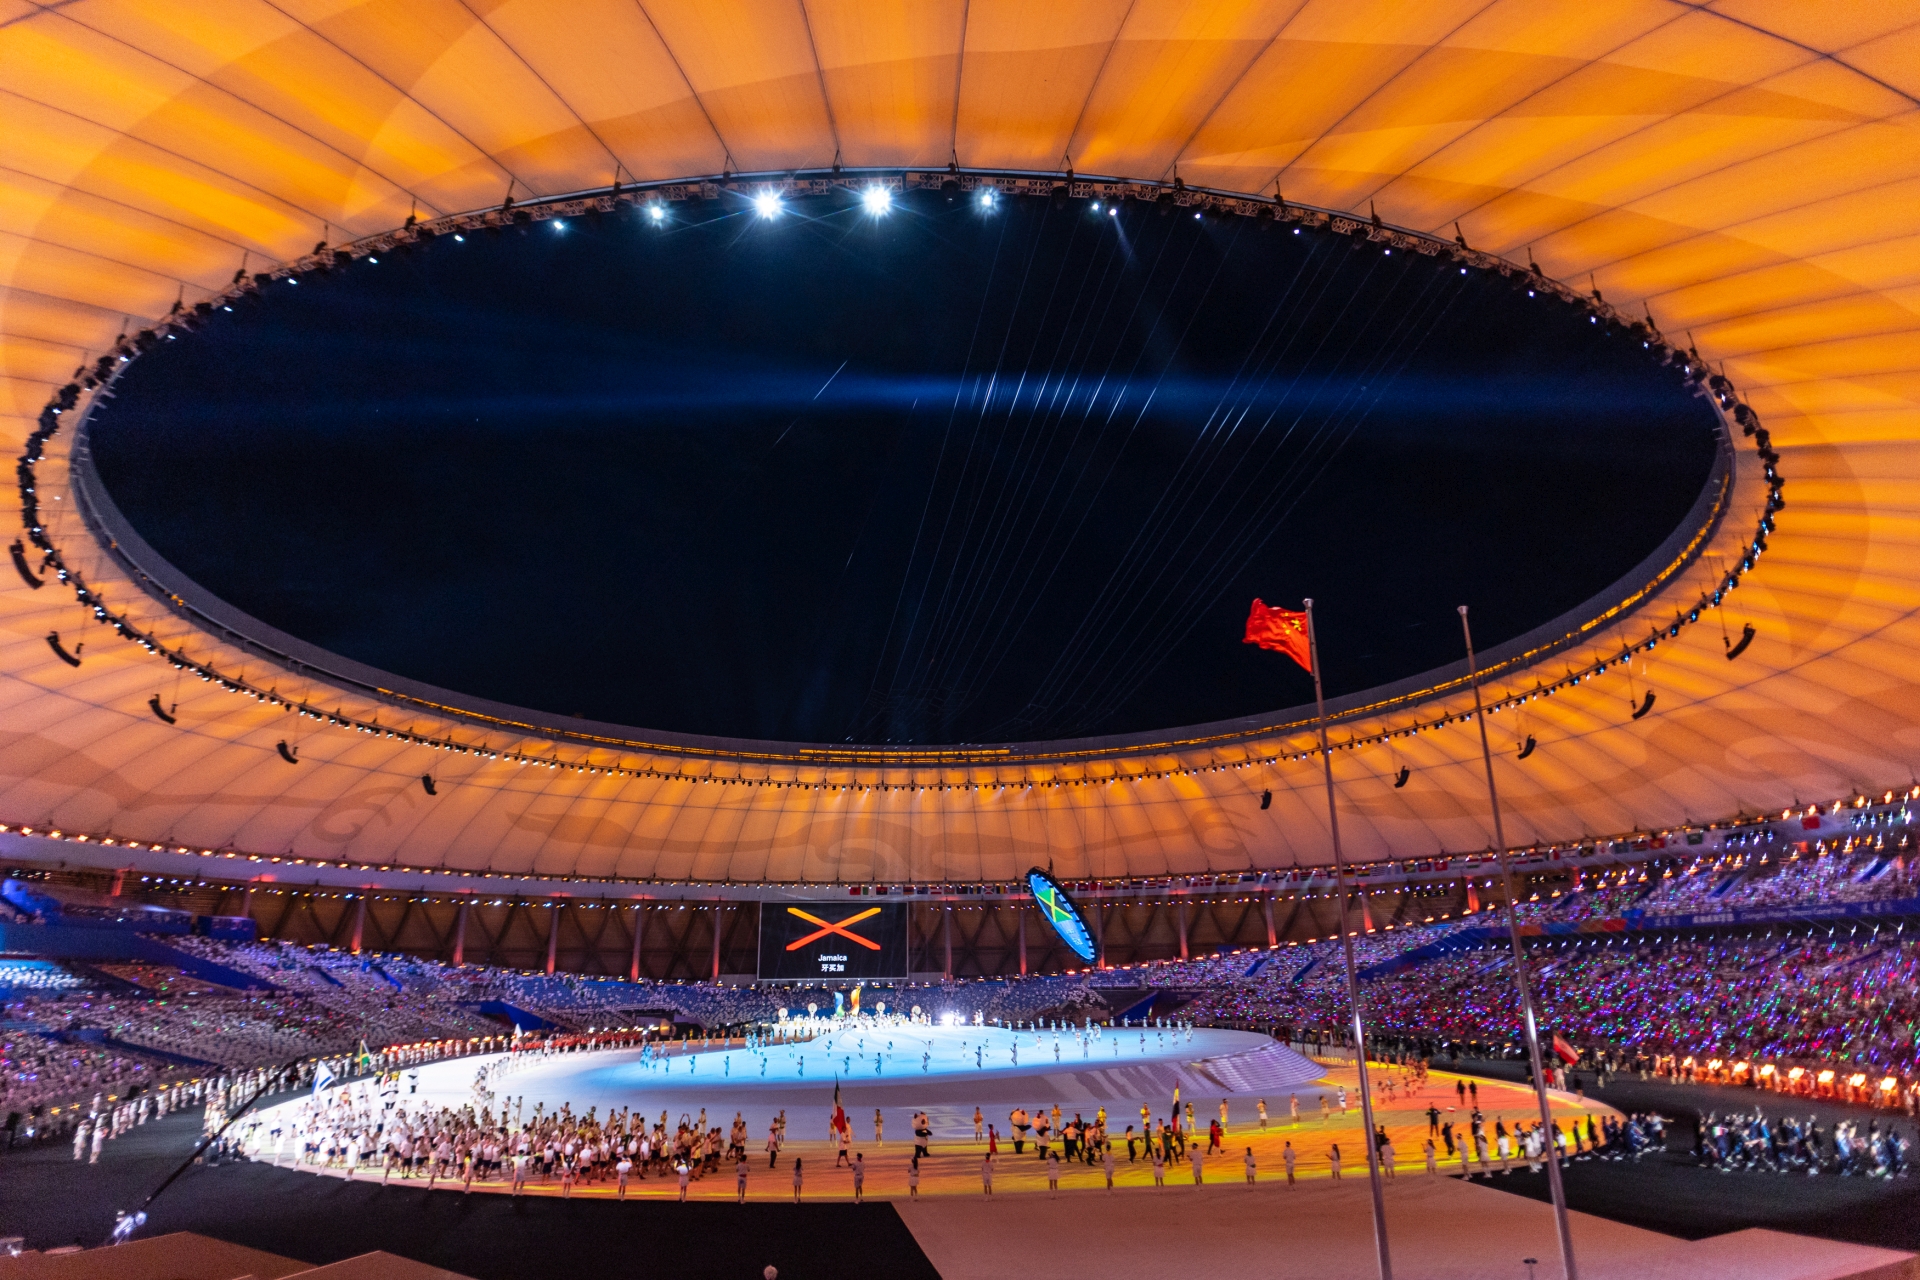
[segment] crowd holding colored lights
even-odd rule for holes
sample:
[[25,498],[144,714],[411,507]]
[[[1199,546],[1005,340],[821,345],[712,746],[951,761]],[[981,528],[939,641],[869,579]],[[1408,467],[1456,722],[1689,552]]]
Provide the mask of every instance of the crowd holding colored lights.
[[[1903,924],[1842,924],[1793,928],[1783,936],[1706,939],[1627,933],[1536,939],[1530,951],[1543,1020],[1575,1045],[1617,1058],[1645,1058],[1677,1077],[1758,1080],[1766,1087],[1839,1095],[1862,1089],[1851,1078],[1867,1072],[1874,1101],[1887,1101],[1877,1081],[1920,1077],[1920,930],[1909,940]],[[502,1001],[563,1029],[619,1025],[643,1009],[669,1009],[685,1024],[720,1027],[772,1021],[787,995],[777,990],[704,983],[636,983],[299,947],[181,937],[170,945],[272,985],[270,992],[235,990],[156,966],[124,965],[114,972],[138,993],[104,992],[44,962],[8,991],[7,1018],[46,1037],[92,1029],[110,1036],[128,1062],[88,1067],[137,1075],[142,1048],[243,1067],[344,1050],[364,1036],[377,1043],[487,1034],[497,1028],[473,1011],[484,1000]],[[1169,989],[1194,996],[1182,1017],[1283,1029],[1299,1038],[1337,1039],[1347,1020],[1338,942],[1330,937],[1313,943],[1125,967],[945,984],[915,997],[941,1014],[1018,1022],[1048,1015],[1103,1018],[1116,1011],[1102,993]],[[1355,939],[1371,1034],[1407,1042],[1512,1046],[1520,1027],[1511,970],[1497,912],[1370,933]],[[1520,907],[1528,925],[1745,902],[1767,902],[1800,890],[1853,900],[1872,892],[1896,902],[1912,895],[1902,858],[1866,849],[1763,861],[1757,852],[1590,877],[1586,888]],[[57,1073],[12,1072],[2,1089],[46,1101],[66,1087]]]
[[[1841,1063],[1874,1075],[1920,1076],[1914,1022],[1920,1015],[1920,939],[1890,939],[1890,928],[1880,938],[1834,937],[1566,944],[1535,953],[1533,977],[1542,1023],[1577,1045],[1615,1056],[1664,1060],[1661,1071],[1687,1078],[1731,1078],[1730,1063]],[[1370,1033],[1399,1039],[1505,1047],[1517,1044],[1521,1026],[1510,952],[1492,945],[1454,952],[1367,982],[1363,994]],[[1304,974],[1292,963],[1211,987],[1190,1008],[1198,1018],[1287,1026],[1302,1035],[1335,1035],[1348,1014],[1338,971]]]
[[[1743,938],[1628,931],[1532,937],[1528,955],[1543,1026],[1581,1049],[1586,1065],[1913,1113],[1920,1102],[1920,931],[1908,939],[1902,914],[1913,897],[1899,831],[1865,831],[1819,849],[1756,839],[1732,851],[1586,875],[1577,889],[1519,905],[1527,927],[1744,905],[1882,902],[1899,908],[1884,918],[1805,924]],[[553,975],[301,946],[176,937],[168,945],[273,989],[249,992],[153,964],[102,965],[113,986],[50,961],[7,961],[6,1034],[0,1046],[0,1110],[21,1112],[28,1130],[64,1137],[84,1115],[93,1133],[115,1134],[150,1114],[155,1099],[204,1095],[203,1070],[176,1065],[183,1056],[244,1073],[330,1058],[349,1071],[364,1042],[379,1061],[398,1061],[424,1043],[437,1055],[500,1042],[501,1029],[477,1012],[486,1001],[509,1005],[556,1029],[560,1046],[644,1027],[654,1037],[682,1028],[772,1027],[795,995],[791,990]],[[1301,1042],[1340,1043],[1348,1020],[1339,942],[1333,938],[1178,961],[916,987],[908,996],[934,1020],[1104,1022],[1151,990],[1175,995],[1181,1021],[1264,1027]],[[1513,1053],[1521,1024],[1501,913],[1483,910],[1455,919],[1368,932],[1354,939],[1375,1053]],[[1895,1174],[1907,1168],[1905,1138],[1874,1123],[1781,1120],[1776,1112],[1704,1117],[1698,1158],[1719,1167]],[[896,1003],[890,987],[869,985],[867,1000]]]
[[[1911,1107],[1920,1085],[1920,931],[1908,939],[1904,923],[1835,922],[1740,938],[1689,938],[1621,932],[1535,940],[1528,952],[1542,1024],[1599,1057],[1630,1060],[1677,1079],[1750,1084],[1779,1091]],[[1357,960],[1363,970],[1375,967],[1362,992],[1370,1034],[1430,1044],[1451,1042],[1506,1050],[1518,1044],[1521,1022],[1503,920],[1482,915],[1496,934],[1450,949],[1448,938],[1466,937],[1467,920],[1379,933],[1361,939]],[[1759,857],[1703,859],[1692,866],[1595,877],[1590,887],[1548,902],[1523,904],[1520,917],[1528,924],[1797,902],[1909,902],[1914,892],[1902,855],[1865,849],[1764,860]],[[1288,1027],[1296,1036],[1337,1038],[1349,1015],[1333,942],[1292,949],[1209,983],[1188,1011],[1200,1019]]]

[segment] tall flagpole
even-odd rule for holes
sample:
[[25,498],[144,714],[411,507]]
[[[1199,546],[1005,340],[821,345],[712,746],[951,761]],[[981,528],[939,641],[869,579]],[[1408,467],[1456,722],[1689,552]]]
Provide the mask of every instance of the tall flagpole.
[[1339,921],[1355,1048],[1373,1207],[1373,1221],[1380,1280],[1392,1280],[1392,1268],[1385,1220],[1383,1186],[1370,1086],[1360,992],[1355,967],[1352,938],[1348,926],[1347,882],[1338,823],[1330,749],[1326,730],[1323,689],[1313,617],[1313,600],[1304,600],[1311,669],[1316,689],[1317,728],[1324,770],[1339,903]]
[[1506,922],[1514,957],[1515,971],[1543,1135],[1553,1208],[1566,1280],[1578,1280],[1558,1152],[1544,1072],[1535,1007],[1518,926],[1515,894],[1492,764],[1489,737],[1481,699],[1467,606],[1458,606],[1467,650],[1468,666],[1492,812],[1496,849],[1504,889]]

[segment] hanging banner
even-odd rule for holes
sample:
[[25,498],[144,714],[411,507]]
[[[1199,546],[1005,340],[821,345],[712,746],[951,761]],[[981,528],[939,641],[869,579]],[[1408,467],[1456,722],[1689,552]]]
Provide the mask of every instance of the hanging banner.
[[1067,946],[1084,961],[1094,962],[1097,953],[1095,941],[1080,910],[1056,880],[1045,871],[1033,867],[1026,876],[1029,889],[1044,918]]

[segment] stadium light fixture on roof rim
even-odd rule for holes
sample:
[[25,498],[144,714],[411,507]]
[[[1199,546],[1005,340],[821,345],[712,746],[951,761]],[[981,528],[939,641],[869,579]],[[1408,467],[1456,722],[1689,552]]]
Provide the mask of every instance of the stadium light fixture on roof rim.
[[765,192],[755,197],[753,202],[756,212],[762,217],[770,220],[778,216],[782,208],[782,203],[778,195],[772,192]]
[[658,223],[664,221],[666,214],[666,208],[660,203],[656,201],[649,203],[646,207],[648,215],[654,222]]
[[890,191],[884,185],[875,185],[865,188],[861,194],[861,200],[866,212],[876,217],[885,215],[891,207],[892,199]]

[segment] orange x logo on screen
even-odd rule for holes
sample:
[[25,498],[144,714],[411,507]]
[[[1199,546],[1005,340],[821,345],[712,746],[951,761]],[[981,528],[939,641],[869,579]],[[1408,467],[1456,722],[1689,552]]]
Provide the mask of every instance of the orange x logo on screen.
[[795,951],[830,934],[842,936],[872,950],[881,950],[880,945],[853,932],[847,927],[881,912],[879,907],[869,908],[837,922],[829,922],[798,908],[788,906],[789,913],[821,928],[786,947],[787,952]]

